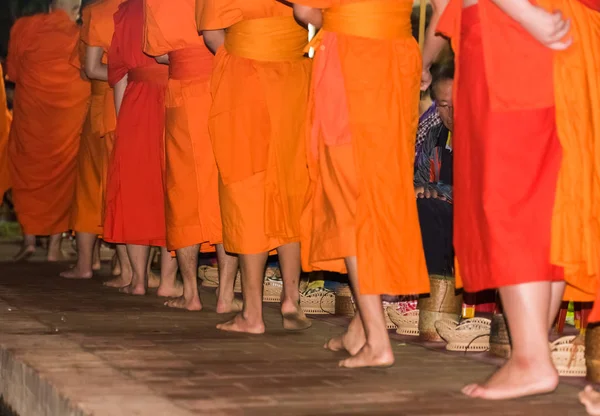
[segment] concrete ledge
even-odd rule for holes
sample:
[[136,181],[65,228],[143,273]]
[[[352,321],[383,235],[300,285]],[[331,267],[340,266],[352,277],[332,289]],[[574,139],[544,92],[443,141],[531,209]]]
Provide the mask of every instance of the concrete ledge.
[[[75,416],[98,415],[116,416],[147,415],[190,415],[188,411],[177,406],[165,398],[156,395],[153,391],[111,367],[107,362],[88,352],[53,328],[47,326],[0,300],[0,394],[8,405],[20,416]],[[127,400],[134,395],[137,400]]]

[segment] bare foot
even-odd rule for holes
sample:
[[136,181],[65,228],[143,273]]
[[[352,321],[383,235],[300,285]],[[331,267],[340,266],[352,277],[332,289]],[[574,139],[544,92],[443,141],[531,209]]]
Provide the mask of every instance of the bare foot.
[[[161,281],[160,277],[150,270],[148,273],[148,287],[151,288],[158,288],[160,285]],[[181,294],[177,295],[180,296]]]
[[243,301],[234,297],[231,301],[221,301],[220,299],[217,301],[216,312],[220,314],[241,312],[243,309]]
[[48,253],[47,257],[47,261],[50,262],[57,262],[64,261],[68,258],[67,257],[62,251],[58,251],[57,253],[51,253],[53,254]]
[[600,415],[600,393],[596,392],[591,386],[587,386],[583,391],[579,393],[579,399],[581,403],[585,406],[587,411],[589,415],[596,416]]
[[80,269],[79,269],[76,264],[75,266],[68,270],[64,272],[60,273],[60,276],[64,278],[71,279],[88,279],[92,278],[93,274],[92,270],[84,271]]
[[163,305],[173,308],[185,309],[191,311],[202,311],[202,305],[198,296],[195,297],[189,300],[185,299],[184,295],[176,298],[168,300]]
[[183,285],[179,280],[175,280],[174,285],[161,283],[158,288],[157,292],[157,296],[161,297],[180,298],[183,294]]
[[394,363],[394,356],[390,345],[384,345],[377,348],[373,347],[369,344],[365,344],[356,355],[339,362],[339,367],[350,368],[358,368],[371,367],[384,368],[391,367]]
[[95,261],[92,265],[92,270],[95,271],[99,271],[101,268],[101,263],[98,259],[98,261]]
[[292,331],[299,331],[307,329],[312,326],[312,321],[307,318],[300,306],[298,306],[295,312],[282,312],[283,326],[285,330]]
[[146,288],[142,285],[136,285],[130,284],[126,286],[119,289],[120,292],[123,293],[131,295],[145,295],[146,293]]
[[14,256],[13,260],[16,262],[27,261],[35,252],[35,246],[31,246],[27,245],[29,246],[22,246],[19,252]]
[[225,323],[217,325],[217,329],[230,332],[240,332],[252,334],[263,334],[265,330],[264,322],[251,322],[248,320],[240,313],[231,320]]
[[122,288],[127,286],[131,284],[132,276],[130,275],[127,276],[122,274],[110,280],[103,283],[105,286],[109,287],[118,288]]
[[334,352],[345,350],[351,355],[353,356],[359,353],[360,350],[365,346],[366,342],[366,338],[364,332],[360,331],[353,331],[351,332],[349,327],[349,330],[343,334],[332,338],[324,345],[324,348]]
[[121,275],[121,269],[120,262],[119,262],[117,254],[115,253],[112,258],[111,263],[111,273],[113,276],[117,276]]
[[462,393],[470,397],[491,400],[503,400],[541,394],[549,393],[555,390],[559,381],[558,373],[551,362],[544,363],[536,362],[528,362],[521,360],[510,358],[505,365],[490,377],[490,379],[483,384],[475,384],[469,385],[463,388]]

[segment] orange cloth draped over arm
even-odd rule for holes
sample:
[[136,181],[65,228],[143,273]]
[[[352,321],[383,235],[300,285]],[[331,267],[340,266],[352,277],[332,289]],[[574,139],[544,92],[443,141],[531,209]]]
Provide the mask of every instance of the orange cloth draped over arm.
[[414,147],[417,127],[421,60],[418,46],[411,34],[410,16],[413,1],[296,0],[299,4],[324,9],[320,46],[316,47],[309,110],[308,159],[311,181],[310,192],[302,223],[302,257],[304,270],[327,270],[345,272],[344,258],[356,256],[358,265],[359,289],[361,294],[416,294],[429,292],[429,282],[423,250],[413,186]]
[[[79,152],[77,159],[77,175],[74,201],[71,211],[70,228],[77,232],[84,232],[96,234],[102,234],[102,182],[103,168],[102,163],[105,151],[104,140],[98,127],[102,122],[101,118],[105,92],[104,83],[97,81],[91,81],[91,87],[92,95],[90,105],[81,135]],[[87,44],[80,39],[77,47],[73,54],[72,64],[81,71],[83,71]],[[81,39],[89,33],[89,26],[91,14],[91,9],[89,5],[82,10],[82,16]]]
[[10,174],[8,158],[8,143],[10,128],[12,120],[12,115],[7,107],[7,103],[4,80],[4,76],[1,65],[0,68],[0,205],[4,194],[11,186]]
[[201,243],[201,251],[212,251],[214,244],[222,243],[222,232],[218,193],[218,174],[208,130],[208,116],[212,100],[210,94],[210,79],[213,63],[213,56],[204,44],[203,38],[198,34],[194,17],[195,7],[194,0],[145,0],[145,33],[144,52],[152,56],[169,55],[170,77],[166,93],[165,148],[165,179],[167,248],[174,250]]
[[109,242],[153,246],[165,246],[166,229],[164,207],[164,196],[162,172],[164,161],[164,141],[165,93],[168,77],[168,68],[143,53],[144,15],[143,0],[128,0],[121,4],[114,16],[115,30],[108,54],[108,81],[113,86],[127,75],[127,83],[119,113],[115,137],[115,143],[108,171],[103,239]]
[[586,302],[596,300],[590,321],[600,322],[600,292],[597,287],[600,273],[600,79],[598,75],[600,70],[600,2],[591,0],[541,0],[540,5],[549,10],[558,10],[571,21],[573,42],[569,49],[554,54],[554,84],[558,133],[563,149],[563,157],[559,177],[553,222],[552,262],[564,267],[567,284],[565,299]]
[[304,56],[302,51],[307,42],[307,32],[294,21],[291,8],[277,1],[265,0],[248,1],[242,0],[229,1],[209,0],[197,3],[199,30],[226,29],[225,45],[217,51],[211,85],[213,101],[209,119],[209,126],[215,157],[219,171],[219,193],[223,230],[224,246],[228,252],[246,254],[261,253],[300,240],[300,217],[308,183],[305,153],[304,132],[310,70],[310,62]]
[[9,156],[15,209],[24,233],[32,235],[47,235],[68,231],[71,204],[73,200],[76,174],[76,160],[82,126],[88,106],[90,91],[90,84],[81,79],[79,70],[71,65],[70,58],[79,38],[79,28],[63,11],[58,11],[19,19],[11,30],[8,61],[8,77],[15,82],[14,116],[9,145]]

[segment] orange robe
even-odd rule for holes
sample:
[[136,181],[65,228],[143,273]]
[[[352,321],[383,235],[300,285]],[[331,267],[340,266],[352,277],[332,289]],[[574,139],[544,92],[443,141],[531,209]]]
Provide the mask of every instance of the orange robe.
[[108,54],[108,82],[113,86],[126,76],[128,80],[118,118],[113,153],[109,164],[103,238],[109,242],[141,245],[164,246],[166,236],[162,171],[164,160],[164,140],[165,92],[168,79],[168,67],[157,63],[154,59],[143,53],[144,9],[143,0],[128,0],[121,4],[114,18],[115,31]]
[[[103,149],[101,164],[101,185],[100,226],[104,219],[104,212],[106,187],[108,167],[114,144],[114,132],[116,128],[116,117],[113,90],[106,81],[92,80],[92,96],[89,114],[92,132],[102,139]],[[89,11],[89,23],[84,19],[84,29],[81,33],[81,39],[87,46],[103,48],[104,53],[102,61],[105,65],[108,61],[107,55],[114,32],[114,21],[113,16],[117,10],[119,5],[124,0],[101,0],[87,7]]]
[[300,4],[323,9],[323,27],[318,37],[322,39],[316,47],[311,93],[308,156],[311,181],[311,188],[302,223],[303,269],[308,270],[329,270],[345,273],[344,258],[356,256],[358,265],[359,289],[361,294],[415,294],[429,292],[429,282],[422,245],[413,184],[414,147],[417,128],[421,61],[418,45],[412,36],[410,20],[412,1],[296,0]]
[[165,181],[165,200],[167,248],[174,250],[201,243],[201,251],[211,250],[212,245],[223,242],[218,194],[218,173],[212,149],[208,127],[208,115],[212,101],[210,94],[210,79],[214,57],[206,47],[196,28],[194,0],[145,0],[145,35],[144,52],[152,56],[168,54],[170,75],[166,94]]
[[563,159],[560,170],[553,222],[552,262],[565,267],[565,278],[568,284],[565,294],[565,300],[590,301],[596,300],[590,321],[595,322],[600,321],[600,292],[597,284],[600,274],[600,59],[598,53],[600,49],[600,2],[596,0],[541,0],[540,4],[549,10],[560,10],[565,18],[571,19],[573,43],[567,50],[554,53],[554,84],[558,133],[563,149]]
[[79,71],[69,63],[71,54],[79,39],[79,28],[62,10],[23,18],[17,21],[11,31],[7,68],[8,76],[16,85],[14,103],[14,116],[9,145],[9,155],[15,211],[25,234],[36,235],[48,235],[68,231],[70,211],[74,195],[77,157],[80,136],[88,105],[90,93],[90,84],[82,80]]
[[8,141],[12,116],[11,112],[7,109],[7,102],[2,68],[0,65],[0,206],[4,194],[11,186],[8,156]]
[[307,41],[307,33],[293,20],[291,8],[273,0],[237,0],[225,2],[218,0],[201,1],[196,4],[198,30],[227,29],[225,45],[217,51],[212,79],[213,104],[210,111],[209,126],[214,152],[219,171],[219,193],[225,250],[235,253],[248,254],[265,252],[300,239],[299,222],[308,182],[304,139],[305,116],[311,63],[302,53]]
[[[71,209],[70,228],[75,231],[96,234],[102,234],[102,182],[103,168],[102,164],[105,150],[104,140],[101,134],[97,118],[102,116],[106,82],[92,81],[91,85],[92,93],[90,105],[81,135],[77,164],[77,175],[74,201]],[[87,37],[90,22],[91,6],[82,9],[82,17],[81,38],[74,52],[71,63],[82,72],[85,60],[86,45],[82,39]]]

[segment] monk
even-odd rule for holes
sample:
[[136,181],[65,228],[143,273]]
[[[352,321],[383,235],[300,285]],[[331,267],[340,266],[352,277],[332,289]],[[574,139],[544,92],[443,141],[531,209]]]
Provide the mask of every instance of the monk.
[[357,301],[358,311],[344,334],[329,341],[325,347],[334,351],[345,349],[351,356],[338,364],[343,367],[385,367],[394,364],[394,359],[381,306],[381,294],[416,294],[429,292],[429,281],[423,252],[413,185],[414,146],[418,121],[420,61],[419,47],[412,36],[410,18],[413,1],[294,0],[295,15],[301,21],[321,29],[314,44],[316,48],[311,93],[308,155],[311,185],[308,201],[303,217],[303,266],[305,270],[329,270],[348,274]]
[[115,106],[118,119],[114,147],[108,170],[103,238],[108,242],[126,245],[133,273],[131,283],[120,290],[125,293],[133,295],[145,295],[148,284],[148,263],[151,246],[162,246],[161,265],[161,281],[158,290],[158,296],[181,297],[181,287],[177,285],[177,261],[166,252],[163,180],[162,176],[164,137],[165,93],[168,77],[168,68],[143,53],[144,9],[143,0],[128,0],[120,4],[114,16],[114,34],[108,53],[108,80],[115,92]]
[[[61,277],[87,279],[92,277],[93,271],[100,269],[99,249],[100,245],[97,236],[102,233],[102,181],[103,169],[102,164],[104,153],[104,140],[101,133],[102,127],[102,111],[104,103],[105,88],[101,81],[94,80],[91,84],[92,92],[90,107],[82,130],[77,165],[77,177],[74,197],[70,220],[70,229],[76,232],[77,254],[77,261],[73,268],[61,273]],[[81,37],[73,54],[71,62],[80,72],[83,80],[89,81],[84,69],[86,48],[86,44],[82,39],[88,37],[90,20],[90,5],[82,9],[82,18]]]
[[[104,206],[108,165],[113,148],[116,119],[113,90],[107,82],[107,54],[114,32],[114,25],[113,16],[122,0],[101,0],[89,6],[89,21],[84,13],[81,41],[86,45],[84,67],[86,75],[92,82],[92,99],[90,113],[91,130],[95,130],[103,142],[101,184],[100,194],[101,200],[101,225],[104,218]],[[125,245],[120,244],[115,246],[118,259],[118,268],[117,277],[104,284],[110,287],[125,287],[131,283],[132,271]],[[93,240],[91,233],[81,234],[83,240],[77,243],[88,248]]]
[[[579,301],[595,301],[590,318],[591,323],[600,323],[600,292],[598,285],[600,274],[600,223],[597,216],[600,211],[600,200],[596,196],[600,191],[600,108],[600,86],[598,77],[599,59],[597,55],[600,43],[597,35],[600,31],[600,0],[541,0],[539,5],[550,11],[558,10],[571,24],[570,36],[572,43],[567,49],[554,52],[554,88],[558,134],[563,150],[563,158],[559,175],[557,194],[554,210],[552,240],[552,262],[564,267],[567,286],[564,298]],[[600,414],[600,395],[588,387],[580,395],[580,399],[590,414]]]
[[[559,12],[550,13],[526,0],[451,0],[446,4],[443,0],[434,2],[433,27],[445,9],[437,30],[452,39],[458,68],[455,91],[455,189],[455,230],[454,245],[465,289],[474,292],[498,287],[512,339],[512,356],[486,383],[466,386],[462,393],[472,397],[497,400],[550,392],[558,386],[558,375],[553,365],[548,346],[548,330],[557,315],[565,285],[563,268],[551,264],[551,250],[553,211],[562,152],[557,132],[553,83],[552,49],[565,49],[570,43],[562,40],[570,28]],[[428,70],[444,40],[436,39],[432,30],[425,45],[423,89],[429,82]]]
[[211,84],[213,100],[209,115],[209,126],[214,153],[219,172],[219,194],[225,251],[239,255],[244,299],[244,310],[230,321],[218,326],[221,330],[259,334],[265,331],[262,310],[262,292],[265,267],[269,251],[277,249],[284,283],[281,307],[284,328],[291,330],[307,329],[311,324],[299,306],[300,250],[300,217],[308,183],[303,137],[310,70],[310,62],[302,53],[307,41],[307,31],[296,24],[291,7],[281,2],[271,0],[233,1],[206,0],[197,2],[197,23],[207,46],[216,55]]
[[47,257],[48,262],[62,259],[60,247],[63,232],[69,230],[69,215],[75,187],[77,155],[80,135],[88,106],[90,93],[90,84],[81,79],[79,71],[70,64],[71,53],[78,42],[79,28],[75,22],[79,16],[80,0],[55,0],[51,3],[50,12],[22,18],[17,21],[11,31],[7,69],[8,78],[15,82],[14,118],[9,144],[9,159],[15,208],[24,236],[23,246],[14,259],[21,260],[34,254],[36,235],[50,235]]
[[8,157],[7,150],[10,128],[12,120],[12,115],[7,107],[7,100],[6,96],[2,66],[0,64],[0,207],[2,204],[2,200],[6,191],[11,187]]
[[238,312],[242,303],[234,298],[234,283],[238,268],[238,257],[226,254],[222,242],[222,229],[218,196],[218,174],[208,130],[208,114],[212,100],[210,94],[210,79],[214,58],[196,29],[194,0],[145,0],[145,35],[144,52],[160,61],[169,61],[169,81],[166,93],[165,181],[166,239],[167,249],[176,251],[178,264],[183,278],[183,296],[166,302],[167,306],[192,310],[202,310],[197,284],[198,251],[216,251],[219,268],[219,283],[216,311],[220,313]]

